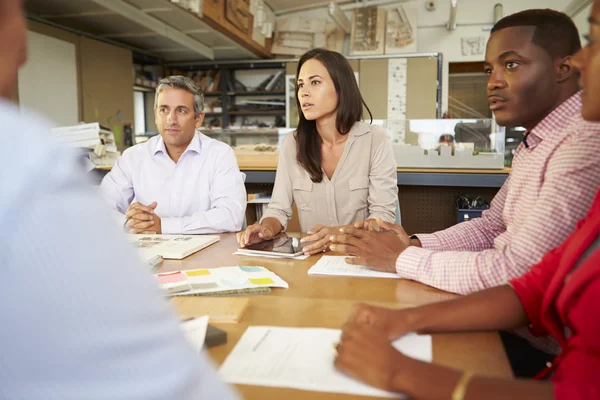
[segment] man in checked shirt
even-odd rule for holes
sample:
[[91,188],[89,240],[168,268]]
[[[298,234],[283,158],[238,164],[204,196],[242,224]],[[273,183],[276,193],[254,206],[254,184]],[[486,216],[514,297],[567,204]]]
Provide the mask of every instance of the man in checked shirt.
[[[357,222],[354,227],[343,228],[343,235],[332,236],[332,250],[359,256],[346,262],[365,265],[377,270],[395,272],[402,276],[449,292],[467,294],[502,284],[525,273],[542,258],[545,253],[559,245],[574,229],[578,221],[586,215],[600,182],[600,124],[587,122],[581,116],[582,103],[577,74],[571,64],[572,57],[581,47],[577,29],[569,17],[562,13],[546,9],[525,11],[505,17],[494,26],[486,48],[485,71],[488,76],[487,91],[490,107],[501,126],[522,126],[527,129],[525,138],[515,154],[510,175],[481,218],[471,220],[432,234],[419,234],[409,237],[401,227],[382,222],[369,230],[361,228],[373,227],[373,223]],[[526,376],[539,371],[539,363],[551,358],[546,354],[560,351],[556,343],[548,338],[536,338],[524,331],[519,333],[541,352],[526,353],[522,345],[517,352],[524,360],[511,360],[516,374]],[[504,335],[505,343],[515,341],[515,335]],[[531,363],[531,369],[517,369],[526,361]]]

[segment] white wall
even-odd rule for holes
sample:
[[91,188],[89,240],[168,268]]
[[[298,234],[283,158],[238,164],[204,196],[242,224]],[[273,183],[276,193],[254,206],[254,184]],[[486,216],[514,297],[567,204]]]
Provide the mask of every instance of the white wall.
[[[461,38],[484,36],[486,43],[489,36],[489,29],[493,23],[493,13],[494,5],[498,3],[502,4],[504,16],[527,9],[538,8],[549,8],[561,11],[569,4],[570,0],[458,0],[457,17],[457,29],[450,33],[445,26],[449,18],[449,0],[436,0],[436,10],[431,12],[425,9],[426,0],[415,0],[418,4],[418,21],[417,38],[418,52],[422,53],[433,52],[443,53],[442,96],[442,110],[447,111],[448,95],[448,62],[483,61],[485,55],[475,56],[462,56]],[[280,17],[303,16],[314,18],[328,18],[326,7],[315,10],[284,15]],[[574,19],[581,35],[588,32],[588,18],[590,6]],[[347,16],[351,19],[351,12],[346,12]]]
[[18,79],[19,101],[21,106],[34,110],[42,114],[57,126],[73,125],[79,122],[79,109],[77,69],[76,48],[74,44],[30,31],[28,31],[28,62],[20,69]]

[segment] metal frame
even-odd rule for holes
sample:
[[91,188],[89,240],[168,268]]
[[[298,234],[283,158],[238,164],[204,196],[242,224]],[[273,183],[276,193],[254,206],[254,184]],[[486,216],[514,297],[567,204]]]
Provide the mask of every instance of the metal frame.
[[[397,184],[401,186],[426,186],[449,187],[481,187],[500,188],[504,183],[508,176],[506,173],[458,173],[436,172],[397,172]],[[263,171],[259,170],[242,170],[246,175],[246,183],[274,184],[275,179],[276,170]]]
[[[261,65],[263,64],[278,63],[283,64],[297,62],[300,60],[296,58],[291,58],[289,59],[266,59],[258,60],[254,59],[248,60],[229,60],[201,61],[197,62],[193,61],[181,62],[174,61],[165,63],[165,66],[170,67],[175,67],[179,68],[184,67],[197,67],[212,66],[216,67],[224,65],[240,64],[238,65],[253,64]],[[359,56],[346,56],[344,57],[349,60],[372,59],[398,58],[440,57],[443,55],[441,53],[433,52],[427,52],[425,53],[413,53],[399,54],[381,55]]]
[[[212,61],[190,62],[171,62],[163,64],[167,67],[174,67],[179,69],[190,70],[198,68],[218,68],[225,66],[234,69],[272,68],[284,68],[287,63],[299,62],[299,59],[269,59],[267,60],[234,60]],[[442,117],[442,81],[443,55],[440,53],[408,53],[406,54],[383,55],[361,56],[347,56],[347,60],[380,59],[407,58],[436,57],[438,61],[437,75],[436,112],[436,116],[438,119]]]

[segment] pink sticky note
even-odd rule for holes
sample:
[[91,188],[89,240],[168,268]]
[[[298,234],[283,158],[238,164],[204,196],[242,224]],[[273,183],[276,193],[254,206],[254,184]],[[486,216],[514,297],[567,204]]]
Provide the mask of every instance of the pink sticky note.
[[170,273],[160,274],[156,277],[158,281],[159,284],[177,283],[178,282],[186,281],[187,279],[186,275],[179,271],[180,272]]

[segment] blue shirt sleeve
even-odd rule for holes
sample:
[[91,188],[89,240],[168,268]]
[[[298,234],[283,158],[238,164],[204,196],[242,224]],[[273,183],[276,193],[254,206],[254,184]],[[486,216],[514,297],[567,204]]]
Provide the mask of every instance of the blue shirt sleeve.
[[4,142],[0,154],[10,167],[0,174],[0,264],[3,268],[0,283],[0,319],[3,325],[0,346],[0,398],[21,399],[129,399],[233,399],[237,396],[220,381],[204,354],[199,354],[186,342],[177,318],[163,297],[148,270],[139,260],[123,234],[111,220],[108,209],[95,190],[86,183],[83,172],[79,170],[75,153],[54,144],[49,138],[49,127],[9,111],[0,101],[0,120],[4,121],[1,134]]

